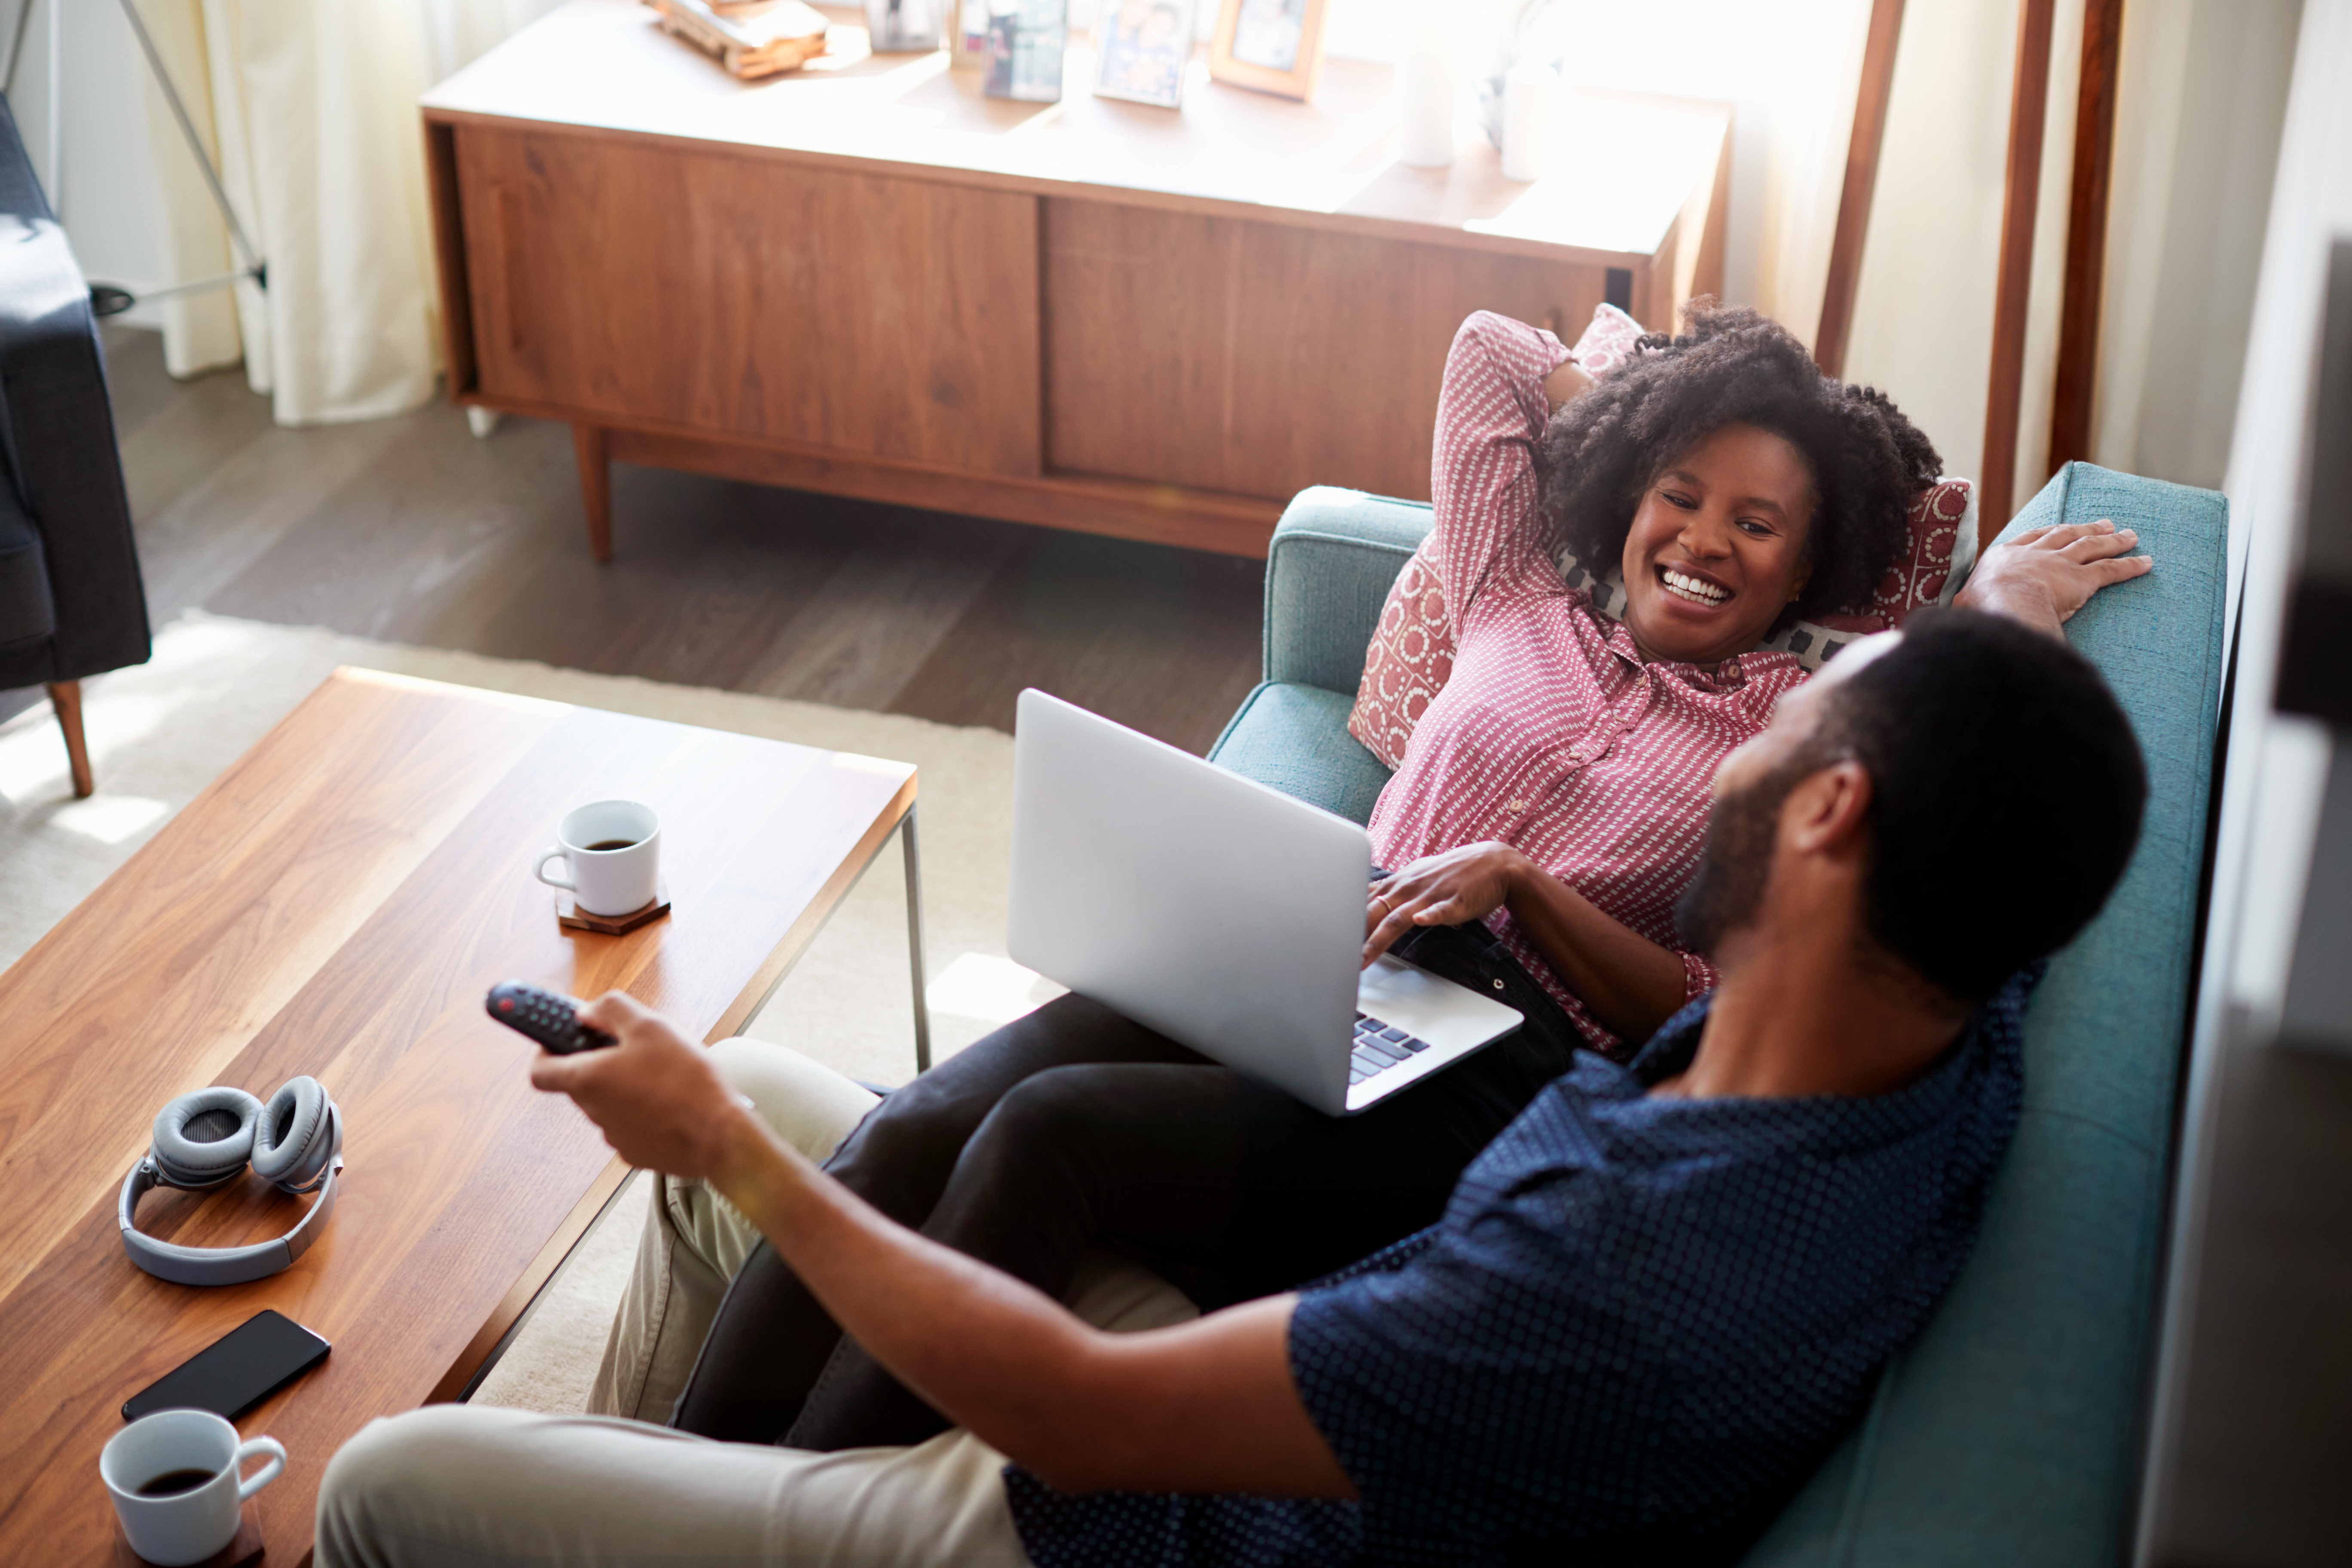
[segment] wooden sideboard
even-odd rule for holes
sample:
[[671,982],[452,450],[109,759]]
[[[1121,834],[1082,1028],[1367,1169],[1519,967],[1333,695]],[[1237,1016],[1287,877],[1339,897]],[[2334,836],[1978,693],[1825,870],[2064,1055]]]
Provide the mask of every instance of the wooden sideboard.
[[1311,105],[1210,82],[1197,61],[1180,112],[1091,97],[1084,41],[1072,47],[1066,100],[1045,106],[990,100],[942,54],[870,56],[852,11],[835,11],[837,55],[800,74],[744,85],[665,34],[635,0],[572,0],[430,92],[423,102],[450,391],[458,401],[572,424],[593,551],[609,560],[612,460],[1260,556],[1285,500],[1313,482],[1425,498],[1431,431],[1446,346],[1466,313],[1492,308],[1574,336],[1605,297],[1661,326],[1686,297],[1720,289],[1729,117],[1726,106],[1619,94],[1573,94],[1556,119],[1555,173],[1529,185],[1503,181],[1493,149],[1466,132],[1449,169],[1402,165],[1388,67],[1333,60]]

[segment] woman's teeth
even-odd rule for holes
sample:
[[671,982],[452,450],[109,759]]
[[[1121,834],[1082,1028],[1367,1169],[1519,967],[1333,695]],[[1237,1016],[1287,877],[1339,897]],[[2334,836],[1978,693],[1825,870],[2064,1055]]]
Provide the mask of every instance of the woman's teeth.
[[1661,569],[1661,578],[1667,591],[1691,602],[1710,605],[1723,603],[1731,596],[1728,591],[1697,578],[1669,569]]

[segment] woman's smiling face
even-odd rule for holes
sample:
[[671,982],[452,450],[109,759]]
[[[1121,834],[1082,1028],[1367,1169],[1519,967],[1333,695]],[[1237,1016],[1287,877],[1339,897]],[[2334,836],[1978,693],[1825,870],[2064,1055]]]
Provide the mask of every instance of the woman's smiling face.
[[1646,657],[1707,666],[1756,647],[1803,585],[1809,572],[1806,546],[1815,506],[1814,476],[1803,454],[1786,438],[1753,426],[1735,423],[1717,429],[1667,463],[1641,499],[1620,563],[1628,597],[1623,622]]

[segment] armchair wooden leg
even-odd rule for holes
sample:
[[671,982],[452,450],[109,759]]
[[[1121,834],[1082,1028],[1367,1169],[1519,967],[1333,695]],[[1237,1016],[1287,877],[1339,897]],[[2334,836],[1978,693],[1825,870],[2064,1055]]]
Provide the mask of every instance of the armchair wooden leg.
[[68,756],[73,792],[77,797],[87,798],[94,793],[94,782],[84,733],[80,689],[79,680],[51,683],[46,687],[63,733]]
[[592,554],[598,563],[610,563],[613,554],[611,534],[611,494],[607,432],[604,427],[577,423],[572,426],[576,458]]

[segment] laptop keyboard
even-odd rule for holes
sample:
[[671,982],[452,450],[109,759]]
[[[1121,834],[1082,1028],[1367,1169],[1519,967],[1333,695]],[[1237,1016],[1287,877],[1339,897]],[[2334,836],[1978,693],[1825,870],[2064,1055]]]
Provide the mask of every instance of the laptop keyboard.
[[1429,1048],[1428,1042],[1359,1012],[1354,1027],[1354,1043],[1351,1054],[1349,1083],[1351,1088],[1383,1071],[1411,1059],[1413,1055]]

